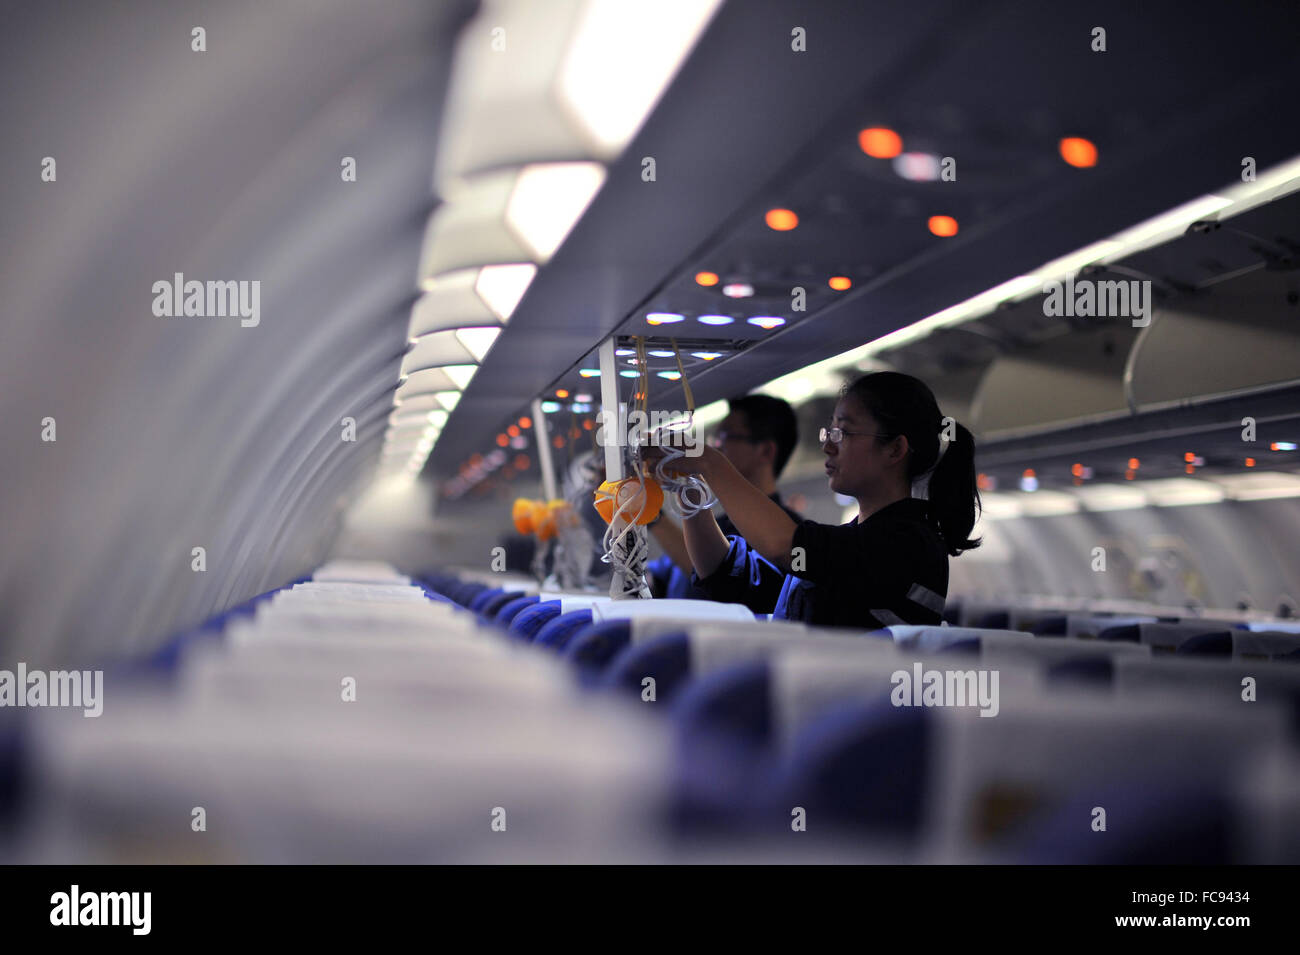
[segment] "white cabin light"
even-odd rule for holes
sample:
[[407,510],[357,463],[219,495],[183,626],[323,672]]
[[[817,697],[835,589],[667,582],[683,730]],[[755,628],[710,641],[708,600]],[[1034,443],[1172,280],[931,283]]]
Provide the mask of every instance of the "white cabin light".
[[650,5],[630,5],[624,0],[548,0],[544,3],[484,3],[474,22],[462,32],[456,50],[449,84],[435,180],[440,193],[451,194],[459,181],[487,170],[541,162],[582,161],[611,162],[619,156],[644,123],[719,6],[721,0],[662,0]]

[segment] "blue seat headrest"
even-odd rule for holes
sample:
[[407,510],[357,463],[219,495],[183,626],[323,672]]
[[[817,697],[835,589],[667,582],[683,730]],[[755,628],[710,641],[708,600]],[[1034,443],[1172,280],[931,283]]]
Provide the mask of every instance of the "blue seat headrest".
[[694,680],[683,689],[675,702],[674,715],[681,735],[688,737],[696,733],[720,732],[755,746],[765,745],[772,739],[771,686],[771,670],[767,660],[755,660],[729,666]]
[[546,622],[537,633],[533,643],[559,652],[563,650],[577,632],[591,623],[593,614],[590,609],[585,608],[561,614]]
[[527,607],[537,604],[540,599],[536,594],[517,598],[505,603],[497,613],[494,621],[498,626],[509,627],[517,615]]
[[1066,636],[1068,627],[1068,616],[1054,614],[1043,617],[1032,627],[1032,634],[1039,636]]
[[510,625],[509,632],[514,637],[527,641],[532,641],[545,623],[561,614],[561,600],[550,600],[539,602],[535,605],[524,608],[514,619]]
[[854,701],[835,706],[800,729],[790,749],[791,757],[780,792],[779,805],[806,807],[809,816],[883,836],[912,840],[921,834],[927,800],[929,752],[934,716],[923,707],[895,707],[887,698],[870,702]]
[[1107,656],[1086,656],[1061,661],[1048,667],[1045,675],[1048,683],[1058,683],[1081,682],[1101,686],[1109,686],[1113,684],[1114,676],[1114,659]]
[[1176,649],[1176,653],[1182,655],[1231,657],[1233,653],[1233,640],[1231,631],[1225,630],[1199,634],[1184,640]]
[[577,632],[564,650],[564,656],[581,668],[593,671],[603,670],[631,641],[631,622],[626,618],[592,623]]
[[495,623],[495,619],[501,608],[511,601],[527,595],[520,591],[505,591],[495,596],[484,604],[478,612],[480,619],[483,623]]
[[984,613],[978,617],[973,626],[979,629],[1009,629],[1010,621],[1010,613],[1006,610],[998,610]]
[[479,592],[470,602],[468,606],[470,610],[477,614],[481,612],[489,601],[504,593],[504,588],[498,587],[487,588]]
[[654,679],[655,702],[661,705],[668,702],[689,679],[691,658],[689,639],[685,631],[660,635],[628,646],[611,661],[603,680],[605,686],[642,694],[644,679]]

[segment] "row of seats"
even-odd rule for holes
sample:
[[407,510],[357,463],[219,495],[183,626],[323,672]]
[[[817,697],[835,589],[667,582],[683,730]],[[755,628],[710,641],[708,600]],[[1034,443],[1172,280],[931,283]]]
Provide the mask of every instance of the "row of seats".
[[998,601],[949,597],[942,617],[951,625],[988,627],[1006,629],[1032,630],[1043,621],[1077,614],[1084,618],[1135,617],[1163,622],[1210,622],[1234,628],[1280,630],[1286,632],[1300,632],[1300,621],[1270,616],[1260,611],[1197,609],[1159,605],[1135,600],[1025,597]]
[[[1202,862],[1300,860],[1297,756],[1293,735],[1300,726],[1300,635],[1136,614],[1041,613],[1027,630],[957,626],[902,626],[861,633],[821,630],[783,621],[700,622],[701,602],[683,602],[678,614],[601,620],[599,599],[519,595],[439,576],[429,579],[430,588],[477,604],[485,624],[554,654],[571,665],[578,686],[668,714],[677,744],[673,819],[685,832],[771,833],[798,806],[818,821],[892,847],[913,859],[1004,861]],[[900,670],[998,672],[996,716],[982,718],[977,707],[899,706],[891,699]],[[1096,809],[1105,809],[1106,831],[1092,829]]]
[[525,861],[1092,862],[1300,862],[1300,676],[1293,634],[1111,614],[1101,628],[1070,620],[1037,633],[1048,612],[1022,629],[945,625],[853,632],[758,619],[742,608],[699,601],[617,601],[593,594],[553,594],[440,572],[408,577],[385,565],[345,562],[323,567],[312,579],[254,598],[109,676],[100,719],[65,711],[23,712],[15,758],[0,759],[0,816],[20,820],[17,862],[182,861],[323,862]]
[[954,601],[945,610],[945,622],[952,626],[1023,631],[1046,637],[1067,637],[1135,642],[1150,646],[1154,652],[1264,660],[1300,660],[1300,626],[1292,621],[1198,616],[1172,613],[1165,608],[1153,608],[1151,613],[1069,609],[1063,608],[1002,606]]
[[388,567],[344,563],[323,567],[311,580],[276,591],[172,641],[168,651],[105,675],[103,715],[91,720],[69,710],[22,711],[21,797],[11,809],[17,842],[1,849],[11,861],[50,863],[150,862],[355,863],[398,862],[549,862],[659,861],[666,851],[662,829],[672,746],[666,729],[648,715],[612,700],[576,694],[567,667],[552,657],[482,629],[474,615]]

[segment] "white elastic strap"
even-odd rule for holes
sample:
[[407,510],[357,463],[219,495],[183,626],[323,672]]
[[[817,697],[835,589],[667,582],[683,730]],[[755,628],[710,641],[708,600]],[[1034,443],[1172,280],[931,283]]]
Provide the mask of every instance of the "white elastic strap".
[[718,501],[703,478],[696,474],[669,474],[667,469],[671,462],[686,456],[685,451],[679,448],[673,448],[660,460],[655,469],[655,477],[663,489],[671,495],[676,503],[679,514],[684,518],[690,518],[703,511],[712,508]]
[[945,454],[950,442],[946,435],[941,434],[939,440],[939,451],[934,464],[926,471],[916,477],[912,484],[911,497],[922,500],[928,500],[929,483],[934,471]]

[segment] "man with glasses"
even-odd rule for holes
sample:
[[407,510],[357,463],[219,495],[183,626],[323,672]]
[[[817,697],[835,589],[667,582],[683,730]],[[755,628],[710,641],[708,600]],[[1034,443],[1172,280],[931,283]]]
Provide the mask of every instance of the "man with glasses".
[[[743,477],[775,502],[796,522],[803,521],[802,515],[783,504],[777,488],[777,481],[794,451],[798,438],[797,418],[790,404],[778,398],[755,394],[728,400],[729,413],[708,443],[720,450]],[[692,567],[681,530],[676,524],[660,519],[650,526],[651,533],[666,554],[647,566],[652,595],[656,597],[705,599],[705,594],[690,584]],[[723,515],[717,518],[720,529],[727,535],[738,533],[731,521]]]

